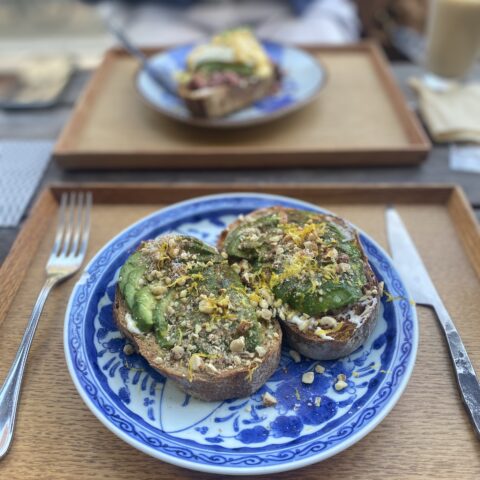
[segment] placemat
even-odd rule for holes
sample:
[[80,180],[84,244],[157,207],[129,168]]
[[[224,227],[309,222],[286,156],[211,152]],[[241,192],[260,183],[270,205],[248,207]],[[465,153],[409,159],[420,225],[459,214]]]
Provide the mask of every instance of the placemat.
[[0,227],[14,227],[18,225],[26,208],[40,181],[49,161],[53,143],[49,141],[0,141]]

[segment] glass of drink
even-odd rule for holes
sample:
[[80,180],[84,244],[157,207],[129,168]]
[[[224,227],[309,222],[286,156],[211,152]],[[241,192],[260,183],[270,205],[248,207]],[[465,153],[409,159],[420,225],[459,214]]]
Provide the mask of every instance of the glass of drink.
[[464,80],[480,53],[480,0],[430,0],[430,6],[427,30],[427,54],[426,65],[428,72],[442,79],[449,79]]

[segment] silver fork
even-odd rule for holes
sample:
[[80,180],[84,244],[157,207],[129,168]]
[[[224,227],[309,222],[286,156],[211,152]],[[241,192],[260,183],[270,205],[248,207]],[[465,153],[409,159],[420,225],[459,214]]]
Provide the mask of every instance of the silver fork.
[[78,271],[85,257],[89,235],[90,225],[90,213],[92,202],[92,196],[90,192],[77,194],[73,192],[62,194],[57,227],[53,248],[46,266],[46,280],[34,306],[31,316],[15,358],[3,385],[0,390],[0,460],[5,456],[12,442],[16,417],[17,408],[25,366],[32,341],[46,300],[52,288]]

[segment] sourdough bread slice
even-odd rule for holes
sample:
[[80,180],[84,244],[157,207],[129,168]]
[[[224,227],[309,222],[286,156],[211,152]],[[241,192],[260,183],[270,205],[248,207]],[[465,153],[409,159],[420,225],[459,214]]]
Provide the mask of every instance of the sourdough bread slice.
[[273,76],[265,78],[260,78],[254,77],[248,80],[245,79],[240,85],[220,85],[192,90],[181,84],[178,90],[179,94],[194,117],[205,118],[219,118],[244,108],[272,93],[278,80]]
[[[201,400],[214,401],[247,396],[259,389],[277,368],[280,358],[282,331],[277,321],[262,321],[257,324],[252,320],[247,294],[242,292],[243,286],[236,275],[214,248],[190,237],[178,235],[169,235],[142,244],[135,253],[137,257],[134,264],[127,262],[121,271],[113,308],[114,319],[119,329],[154,369],[175,382],[183,391]],[[154,293],[157,303],[151,307],[153,318],[151,325],[144,306],[138,306],[137,297],[144,301],[145,289]],[[248,348],[249,333],[255,327],[256,347]],[[131,296],[132,282],[136,282],[137,292]],[[212,291],[212,296],[204,295],[208,288]],[[232,327],[227,330],[223,328],[229,321]],[[178,336],[177,326],[183,330]],[[143,273],[140,279],[138,273],[141,268]],[[216,328],[221,338],[215,337]],[[221,291],[222,299],[215,297]],[[238,317],[232,320],[232,312]],[[158,308],[163,314],[157,316]]]
[[[322,360],[336,359],[350,354],[362,345],[371,334],[376,324],[383,285],[378,283],[359,240],[356,230],[339,217],[276,207],[255,211],[231,224],[220,236],[218,247],[224,249],[233,261],[232,266],[250,288],[270,292],[276,318],[280,320],[287,341],[293,348],[307,357]],[[325,286],[331,289],[324,294],[320,293]],[[301,263],[290,262],[288,255]],[[338,232],[335,237],[329,237],[330,232]],[[306,280],[311,282],[310,287],[306,288]],[[335,288],[335,281],[341,286]]]

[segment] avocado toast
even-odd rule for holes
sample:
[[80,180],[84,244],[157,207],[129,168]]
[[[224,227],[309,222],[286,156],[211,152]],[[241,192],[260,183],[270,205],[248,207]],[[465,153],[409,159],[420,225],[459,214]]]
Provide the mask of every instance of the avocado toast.
[[280,355],[282,333],[277,321],[259,316],[246,288],[223,256],[214,248],[195,238],[181,235],[167,235],[143,243],[127,260],[120,272],[114,305],[114,316],[118,327],[153,368],[176,382],[181,389],[197,398],[210,401],[247,396],[263,385],[277,367]]
[[235,271],[239,273],[245,285],[254,291],[269,291],[276,306],[274,314],[281,322],[287,340],[291,346],[307,357],[321,360],[334,359],[348,355],[365,342],[375,326],[383,287],[377,280],[364,253],[356,231],[339,217],[312,212],[278,207],[273,207],[255,211],[231,224],[219,239],[218,247],[225,250]]
[[192,115],[196,117],[213,118],[221,117],[246,107],[258,100],[273,93],[280,80],[279,70],[271,61],[262,46],[248,28],[238,28],[232,30],[228,30],[217,35],[207,44],[199,45],[192,50],[187,59],[187,69],[181,73],[179,77],[180,81],[178,91]]

